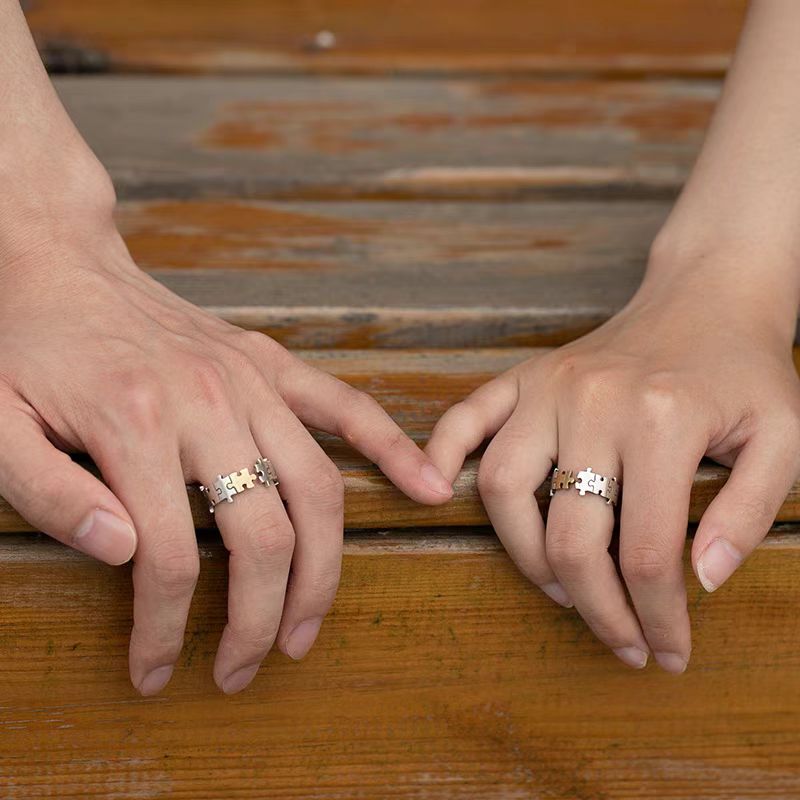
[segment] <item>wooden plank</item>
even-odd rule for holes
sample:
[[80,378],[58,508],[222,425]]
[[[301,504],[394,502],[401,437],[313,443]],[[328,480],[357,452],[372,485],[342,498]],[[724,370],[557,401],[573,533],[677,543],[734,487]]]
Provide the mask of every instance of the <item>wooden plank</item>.
[[459,347],[562,344],[601,323],[623,306],[640,282],[650,243],[670,208],[666,202],[526,202],[514,203],[369,201],[277,202],[230,200],[126,201],[118,208],[118,223],[136,262],[177,293],[238,325],[263,331],[290,347]]
[[32,0],[26,4],[29,21],[50,66],[142,71],[299,72],[511,72],[583,72],[624,75],[661,74],[719,74],[726,65],[744,14],[746,0],[648,0],[647,4],[632,0],[537,0],[444,0],[434,4],[417,0],[377,4],[368,0],[316,0],[312,3],[297,3],[290,0],[244,0],[222,3],[212,0],[139,0],[134,7],[120,0]]
[[110,170],[122,197],[196,196],[200,194],[316,198],[354,196],[400,198],[566,196],[673,196],[687,175],[719,91],[718,82],[613,82],[588,80],[476,79],[282,78],[88,77],[62,77],[55,84],[81,131]]
[[[475,351],[392,351],[391,356],[381,351],[335,351],[299,352],[311,363],[374,395],[413,438],[423,444],[440,413],[491,377],[537,351],[519,348]],[[337,439],[320,435],[319,440],[343,473],[346,487],[345,523],[348,527],[362,529],[486,525],[488,521],[476,489],[477,457],[470,459],[455,484],[455,496],[449,503],[437,508],[419,505],[407,499],[382,476],[377,469]],[[690,521],[697,521],[727,479],[728,469],[708,463],[702,466],[695,479],[690,508]],[[0,499],[0,533],[31,529],[6,502]],[[777,515],[779,521],[800,521],[800,485],[798,481]],[[196,487],[190,487],[189,494],[196,526],[205,529],[214,524]],[[547,488],[543,485],[536,494],[543,508],[548,500]]]
[[106,567],[52,543],[10,537],[0,541],[0,649],[0,795],[15,800],[44,797],[297,798],[487,798],[567,798],[579,800],[719,800],[724,797],[781,800],[800,795],[800,699],[799,668],[800,540],[795,530],[770,535],[732,580],[712,596],[705,593],[686,567],[694,649],[688,672],[676,678],[651,665],[640,673],[624,667],[595,640],[576,613],[553,604],[518,574],[493,537],[472,535],[348,538],[341,589],[315,649],[299,664],[273,652],[251,688],[235,698],[223,698],[211,681],[213,658],[225,617],[226,557],[216,538],[201,541],[202,568],[183,651],[172,682],[162,697],[139,699],[127,680],[127,641],[131,625],[129,569]]

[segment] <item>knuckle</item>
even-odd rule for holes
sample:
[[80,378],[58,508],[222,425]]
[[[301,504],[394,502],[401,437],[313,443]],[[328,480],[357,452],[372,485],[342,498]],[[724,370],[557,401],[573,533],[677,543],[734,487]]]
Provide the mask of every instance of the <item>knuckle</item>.
[[171,623],[162,621],[159,625],[145,627],[141,624],[134,624],[131,633],[130,643],[132,652],[145,659],[148,663],[157,664],[165,662],[176,662],[180,656],[183,643],[184,624],[182,620],[177,620]]
[[677,378],[672,372],[662,371],[648,376],[640,386],[638,394],[638,414],[643,421],[656,423],[660,425],[676,421],[680,418],[683,408],[683,399],[679,390]]
[[335,565],[322,569],[303,587],[297,587],[302,595],[302,602],[308,614],[324,615],[328,611],[333,603],[339,585],[341,570],[340,564],[338,561]]
[[194,358],[188,367],[191,388],[201,404],[207,408],[216,410],[225,409],[229,406],[229,387],[223,366],[215,358]]
[[595,365],[584,365],[581,371],[571,373],[567,390],[572,397],[578,410],[586,414],[596,414],[605,413],[610,403],[614,403],[625,380],[625,376],[618,370],[610,367],[599,367]]
[[478,468],[477,483],[479,493],[483,498],[494,499],[515,496],[524,491],[525,487],[521,480],[520,471],[500,458],[488,458],[484,456]]
[[278,623],[271,621],[266,621],[261,624],[238,625],[230,627],[230,634],[238,648],[253,657],[262,657],[267,654],[275,640],[278,630]]
[[341,407],[345,412],[340,425],[339,433],[342,439],[352,445],[357,440],[361,425],[365,421],[373,420],[372,428],[374,431],[374,418],[377,413],[383,411],[374,397],[367,393],[342,383],[341,392]]
[[746,526],[760,530],[768,529],[774,521],[776,511],[768,498],[773,494],[771,487],[764,485],[754,485],[750,487],[750,493],[746,496],[738,496],[734,502],[734,518],[747,521]]
[[665,549],[650,545],[638,545],[625,549],[621,554],[621,571],[627,583],[653,582],[662,580],[668,577],[673,570],[674,564],[669,554]]
[[273,563],[277,561],[290,559],[294,549],[295,537],[294,532],[289,523],[275,519],[274,514],[268,513],[254,514],[247,522],[246,528],[247,533],[243,538],[241,552],[247,559],[256,563]]
[[141,435],[148,435],[159,431],[163,428],[164,414],[164,387],[156,374],[140,370],[133,373],[127,373],[116,378],[111,382],[115,388],[113,395],[113,407],[126,426]]
[[314,477],[304,489],[304,498],[315,506],[336,509],[343,507],[344,499],[344,480],[338,469],[331,462],[326,461],[325,465],[314,471]]
[[545,547],[548,561],[556,572],[565,575],[577,575],[585,572],[591,565],[593,558],[593,553],[586,543],[586,537],[573,527],[569,529],[558,527],[547,530]]
[[624,612],[605,610],[601,613],[595,613],[586,620],[596,637],[612,649],[628,645],[630,641],[630,635],[626,633],[629,629],[629,622],[626,618]]
[[183,597],[193,592],[199,576],[200,567],[198,554],[195,548],[187,544],[168,540],[153,548],[149,566],[154,580],[162,592],[171,598]]
[[667,619],[663,618],[657,618],[655,619],[647,619],[644,630],[649,643],[656,649],[667,649],[667,645],[675,640],[677,631],[675,623],[671,622]]

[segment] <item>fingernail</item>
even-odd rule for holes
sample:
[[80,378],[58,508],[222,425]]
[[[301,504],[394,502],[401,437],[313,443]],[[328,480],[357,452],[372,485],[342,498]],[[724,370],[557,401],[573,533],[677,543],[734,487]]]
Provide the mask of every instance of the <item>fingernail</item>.
[[716,538],[708,546],[697,563],[697,572],[700,582],[708,592],[713,592],[727,580],[742,562],[743,557],[739,550],[724,538]]
[[566,608],[572,608],[573,604],[562,585],[556,581],[545,585],[541,587],[542,591],[548,595],[553,600]]
[[618,658],[628,665],[637,669],[641,669],[646,666],[648,659],[648,653],[637,647],[633,646],[616,649],[613,651]]
[[259,663],[241,668],[230,675],[222,682],[222,689],[225,694],[233,694],[238,692],[245,688],[252,680],[255,676],[259,668]]
[[169,681],[173,673],[174,665],[164,665],[153,670],[145,676],[139,687],[140,693],[144,696],[149,696],[154,695],[161,691]]
[[681,674],[686,670],[687,662],[683,657],[675,653],[667,652],[655,652],[654,656],[657,662],[664,670],[674,674]]
[[111,565],[119,565],[131,560],[136,548],[136,533],[130,524],[108,511],[99,508],[91,511],[76,528],[73,537],[73,544],[76,548],[89,555]]
[[290,634],[285,645],[285,651],[288,656],[295,660],[300,660],[307,654],[316,640],[322,623],[322,617],[317,617],[306,620],[297,625]]
[[440,494],[448,496],[452,495],[452,485],[447,481],[439,470],[432,464],[425,464],[421,470],[421,476],[424,483],[434,491]]

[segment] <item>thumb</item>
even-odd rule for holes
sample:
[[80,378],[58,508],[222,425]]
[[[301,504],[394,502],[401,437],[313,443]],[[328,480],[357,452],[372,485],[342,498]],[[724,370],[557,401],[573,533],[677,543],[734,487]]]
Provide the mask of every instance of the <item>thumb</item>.
[[28,408],[23,407],[24,402],[15,395],[9,401],[3,392],[0,431],[0,495],[33,526],[61,542],[108,564],[117,565],[127,562],[135,553],[137,538],[133,524],[123,505],[103,483],[77,464],[66,454],[53,446]]
[[783,429],[768,433],[757,434],[745,446],[737,457],[728,480],[704,513],[697,529],[692,548],[692,561],[696,575],[705,589],[711,593],[724,583],[764,538],[772,526],[779,511],[800,470],[800,450],[793,436],[787,436]]

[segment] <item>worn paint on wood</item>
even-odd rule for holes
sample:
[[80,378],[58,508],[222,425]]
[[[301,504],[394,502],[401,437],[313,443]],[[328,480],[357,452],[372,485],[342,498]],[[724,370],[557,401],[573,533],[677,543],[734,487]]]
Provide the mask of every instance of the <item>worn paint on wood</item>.
[[[442,412],[490,378],[526,358],[546,351],[520,349],[475,351],[392,352],[390,357],[380,351],[335,351],[299,352],[309,362],[374,395],[403,428],[418,442],[423,443]],[[418,526],[451,526],[483,525],[489,523],[476,489],[477,457],[470,458],[455,485],[455,498],[441,507],[429,507],[412,502],[391,485],[378,469],[337,439],[320,434],[320,442],[343,473],[346,487],[345,524],[352,528],[408,528]],[[705,463],[698,472],[692,493],[689,517],[696,522],[727,479],[728,469]],[[29,526],[0,498],[0,532],[29,530]],[[779,511],[778,520],[785,521],[800,520],[800,485],[798,481]],[[196,526],[205,529],[213,524],[205,503],[196,488],[192,487],[189,495]],[[543,485],[536,494],[543,509],[548,501],[547,487]]]
[[315,198],[382,197],[391,198],[569,196],[673,196],[689,172],[719,90],[717,81],[610,83],[606,81],[344,78],[170,78],[104,77],[59,78],[55,83],[78,127],[110,170],[122,197],[196,196],[202,194]]
[[310,798],[488,798],[569,798],[573,800],[687,800],[754,797],[777,800],[800,796],[800,615],[800,537],[794,532],[773,533],[723,589],[708,596],[686,568],[694,647],[688,672],[676,678],[651,665],[640,673],[626,668],[596,641],[574,610],[561,609],[524,581],[492,537],[457,534],[446,538],[419,531],[409,538],[372,536],[346,540],[341,590],[316,646],[301,664],[273,652],[250,688],[232,699],[221,695],[211,680],[213,659],[226,614],[226,556],[215,536],[201,539],[201,574],[175,678],[161,697],[139,699],[127,680],[127,648],[131,622],[130,569],[106,567],[56,544],[24,537],[0,539],[0,742],[0,795],[17,800],[42,797]]
[[495,345],[554,345],[573,339],[608,318],[624,304],[639,284],[650,243],[670,208],[664,202],[485,203],[423,202],[277,202],[230,200],[126,201],[118,208],[118,223],[136,262],[183,297],[245,327],[261,330],[290,347],[465,347]]
[[320,0],[302,4],[289,0],[239,0],[223,3],[212,0],[138,0],[134,8],[119,0],[37,0],[28,4],[28,18],[39,44],[58,69],[81,61],[58,58],[64,50],[87,53],[85,60],[113,70],[260,72],[404,72],[507,71],[588,72],[639,76],[645,74],[718,74],[725,68],[743,18],[746,0],[649,0],[645,3],[628,0],[537,0],[442,0],[433,4],[417,0],[378,4],[369,0]]

